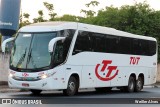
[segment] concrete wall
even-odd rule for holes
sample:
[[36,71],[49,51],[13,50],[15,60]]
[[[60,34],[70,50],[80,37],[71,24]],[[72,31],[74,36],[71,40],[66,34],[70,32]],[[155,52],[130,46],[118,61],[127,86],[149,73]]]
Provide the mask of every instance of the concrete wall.
[[[9,66],[8,67],[9,61],[9,55],[4,55],[0,54],[0,81],[7,81],[8,70]],[[160,82],[160,64],[158,64],[158,68],[157,77],[157,82]]]
[[157,82],[160,82],[160,63],[158,64],[157,73]]
[[8,67],[9,63],[9,55],[4,55],[0,54],[0,81],[7,81],[8,71],[9,65]]

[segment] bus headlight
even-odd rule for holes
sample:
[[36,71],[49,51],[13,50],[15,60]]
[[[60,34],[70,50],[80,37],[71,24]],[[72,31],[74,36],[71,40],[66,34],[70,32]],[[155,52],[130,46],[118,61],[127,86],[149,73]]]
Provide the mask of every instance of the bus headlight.
[[14,75],[10,73],[9,72],[9,77],[11,77],[11,79]]
[[46,74],[44,74],[39,77],[42,79],[44,79],[48,77],[48,75]]
[[54,75],[56,72],[55,72],[51,74],[43,74],[40,76],[38,77],[41,79],[45,79]]

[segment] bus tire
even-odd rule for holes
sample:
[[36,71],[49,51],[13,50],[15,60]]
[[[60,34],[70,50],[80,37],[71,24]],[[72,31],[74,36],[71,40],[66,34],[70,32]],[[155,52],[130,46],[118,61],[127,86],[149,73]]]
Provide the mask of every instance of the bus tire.
[[43,91],[41,90],[32,89],[29,91],[31,91],[33,95],[41,95],[39,94]]
[[135,92],[140,92],[143,88],[143,79],[140,77],[138,77],[137,81],[136,79]]
[[63,90],[63,94],[67,96],[71,96],[75,95],[78,91],[78,84],[76,78],[73,76],[71,76],[68,82],[67,89]]
[[128,86],[125,87],[125,91],[130,93],[134,92],[135,88],[135,78],[132,76],[131,75],[128,82]]

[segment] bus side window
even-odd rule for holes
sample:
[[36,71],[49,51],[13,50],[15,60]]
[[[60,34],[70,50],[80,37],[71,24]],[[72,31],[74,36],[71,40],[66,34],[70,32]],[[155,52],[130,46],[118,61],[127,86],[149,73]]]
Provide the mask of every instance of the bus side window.
[[132,54],[136,55],[140,55],[141,51],[141,47],[140,49],[141,45],[142,44],[140,44],[138,39],[133,39],[132,42]]
[[90,43],[89,32],[81,31],[79,31],[75,44],[75,46],[72,54],[74,55],[81,52],[86,51],[90,51]]
[[56,45],[54,46],[56,46],[54,52],[53,58],[54,66],[56,66],[62,63],[63,63],[64,59],[63,58],[63,45],[62,41],[57,41]]
[[147,40],[141,40],[141,55],[148,55],[149,51],[149,44]]
[[106,52],[109,53],[119,53],[119,37],[115,36],[107,35],[106,40]]
[[119,53],[124,54],[131,54],[131,39],[126,37],[120,37],[119,48]]
[[149,41],[149,55],[151,56],[156,54],[156,42],[154,41]]
[[92,51],[97,52],[106,52],[105,39],[105,38],[103,34],[96,33],[92,33],[91,40],[92,47]]

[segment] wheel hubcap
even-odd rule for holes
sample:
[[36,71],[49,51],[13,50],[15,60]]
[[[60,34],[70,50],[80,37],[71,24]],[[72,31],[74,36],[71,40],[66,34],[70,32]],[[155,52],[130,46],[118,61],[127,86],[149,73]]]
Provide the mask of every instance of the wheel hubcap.
[[72,92],[73,91],[75,90],[75,86],[74,82],[70,82],[69,84],[69,88]]
[[140,90],[142,85],[140,80],[139,82],[138,80],[137,85],[137,89],[139,89]]
[[133,82],[131,82],[129,88],[132,90],[134,87]]

